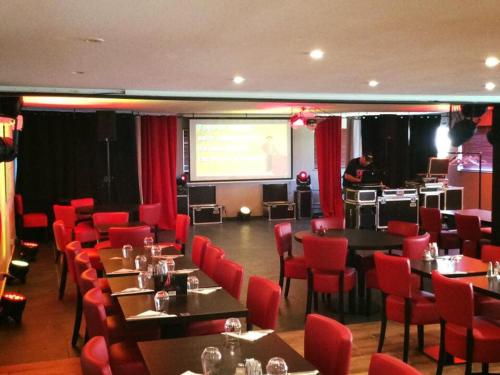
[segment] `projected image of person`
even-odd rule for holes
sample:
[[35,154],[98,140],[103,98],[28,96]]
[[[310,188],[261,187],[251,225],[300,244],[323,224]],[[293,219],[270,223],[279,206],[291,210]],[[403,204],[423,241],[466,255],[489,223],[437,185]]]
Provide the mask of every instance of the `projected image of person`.
[[273,138],[272,136],[267,136],[264,143],[262,147],[263,150],[266,155],[266,172],[272,173],[273,172],[274,160],[279,154],[279,153],[274,143]]

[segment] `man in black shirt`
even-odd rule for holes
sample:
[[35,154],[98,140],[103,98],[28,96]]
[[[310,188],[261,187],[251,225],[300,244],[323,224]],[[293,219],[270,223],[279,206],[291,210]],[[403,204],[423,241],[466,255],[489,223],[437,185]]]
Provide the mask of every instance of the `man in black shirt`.
[[352,159],[348,164],[345,170],[343,177],[343,188],[349,188],[358,183],[362,182],[362,175],[364,170],[370,169],[373,159],[372,154],[368,152],[364,152],[361,157]]

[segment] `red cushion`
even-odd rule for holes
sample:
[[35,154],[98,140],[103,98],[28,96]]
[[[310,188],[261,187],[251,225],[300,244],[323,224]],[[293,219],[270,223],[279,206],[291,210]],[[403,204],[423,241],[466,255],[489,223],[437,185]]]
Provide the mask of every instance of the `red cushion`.
[[[366,288],[379,289],[380,289],[376,275],[376,270],[374,269],[370,269],[372,270],[367,271],[365,275],[365,282]],[[421,277],[415,274],[411,274],[411,280],[412,290],[417,291],[420,289],[421,285]]]
[[83,250],[88,254],[91,264],[93,268],[99,271],[103,271],[104,270],[99,254],[97,250],[93,248],[84,248]]
[[48,218],[46,214],[42,213],[29,213],[23,215],[23,227],[28,228],[32,228],[47,227],[48,225]]
[[226,320],[224,319],[218,320],[202,321],[190,323],[187,328],[187,334],[190,336],[197,336],[215,334],[221,333],[225,331],[224,325]]
[[74,231],[75,240],[79,241],[83,243],[88,242],[94,242],[97,240],[97,236],[95,230],[92,225],[88,222],[80,222],[75,226]]
[[475,315],[479,315],[484,316],[488,318],[496,320],[500,320],[500,300],[495,298],[490,297],[478,294],[475,294],[474,297],[475,311]]
[[[411,324],[431,324],[439,322],[439,316],[435,302],[435,299],[433,294],[423,291],[412,291],[411,306],[411,318],[410,320]],[[404,323],[404,304],[405,306],[404,298],[392,295],[389,295],[386,300],[386,308],[387,318],[390,320]]]
[[102,241],[97,243],[95,246],[96,249],[98,250],[107,248],[111,248],[111,242],[108,240],[104,241]]
[[[474,340],[473,349],[473,362],[491,363],[492,362],[500,362],[500,325],[491,320],[481,316],[473,317],[473,336]],[[466,358],[466,328],[450,323],[446,323],[445,343],[446,351],[450,354],[462,358]]]
[[109,347],[109,356],[110,364],[113,374],[131,375],[142,374],[147,374],[149,373],[146,367],[142,356],[136,342],[130,341],[126,341],[114,344]]
[[[313,288],[315,292],[328,293],[337,293],[339,290],[339,274],[330,272],[320,271],[313,271]],[[349,291],[355,287],[356,281],[356,272],[354,268],[346,268],[344,272],[344,291]]]
[[100,288],[103,293],[111,293],[111,291],[107,278],[99,278],[98,280]]
[[487,234],[491,235],[492,233],[492,228],[490,227],[481,227],[481,233],[483,234]]
[[307,279],[307,265],[306,267],[305,257],[301,256],[300,257],[292,256],[285,258],[285,267],[284,276],[289,278],[302,279]]

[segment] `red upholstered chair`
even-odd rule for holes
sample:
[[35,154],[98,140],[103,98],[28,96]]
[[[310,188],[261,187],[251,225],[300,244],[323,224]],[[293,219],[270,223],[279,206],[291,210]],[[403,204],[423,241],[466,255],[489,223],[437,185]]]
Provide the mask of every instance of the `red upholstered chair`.
[[410,263],[408,258],[393,256],[378,252],[374,255],[378,281],[382,292],[382,297],[383,306],[381,312],[381,329],[378,348],[377,352],[381,352],[383,348],[387,323],[387,319],[404,324],[404,334],[403,361],[408,363],[408,356],[410,328],[411,324],[418,326],[418,346],[419,350],[423,350],[424,342],[424,325],[429,324],[434,324],[439,322],[439,318],[433,294],[419,290],[415,290],[412,286]]
[[307,280],[307,268],[304,256],[292,256],[292,227],[290,222],[284,222],[274,225],[274,232],[276,247],[280,260],[280,269],[279,284],[282,289],[283,287],[284,279],[286,278],[285,298],[289,296],[288,295],[291,279],[300,279]]
[[481,248],[483,244],[489,243],[489,241],[482,238],[483,236],[481,230],[480,220],[478,216],[455,214],[455,221],[457,229],[457,233],[462,243],[461,249],[463,255],[480,259],[481,257]]
[[211,243],[207,245],[201,269],[203,272],[213,279],[214,279],[216,270],[217,264],[220,259],[224,258],[224,250]]
[[95,231],[91,223],[86,221],[77,223],[76,224],[77,218],[75,207],[70,206],[53,205],[54,216],[56,220],[61,220],[63,221],[67,231],[72,234],[72,239],[78,241],[82,243],[91,242],[95,242],[97,238]]
[[323,218],[316,218],[311,220],[311,229],[313,233],[315,233],[320,229],[322,228],[327,230],[330,229],[344,229],[345,227],[345,219],[342,217],[327,217]]
[[103,336],[96,336],[89,340],[82,349],[80,359],[82,371],[83,375],[112,375],[109,359],[107,344]]
[[67,244],[67,243],[71,242],[71,233],[66,231],[66,227],[64,226],[64,222],[61,220],[55,220],[52,225],[55,245],[55,261],[57,262],[62,254],[64,254],[64,250]]
[[316,314],[311,314],[307,316],[305,328],[304,345],[304,356],[321,374],[330,375],[348,375],[349,371],[353,341],[352,334],[348,327],[330,318]]
[[74,199],[70,200],[70,205],[76,208],[89,207],[94,207],[95,203],[93,198],[91,197],[85,197],[87,198],[82,198]]
[[193,238],[192,242],[191,257],[194,264],[201,268],[204,260],[205,251],[207,246],[210,242],[209,238],[199,235],[195,235]]
[[246,304],[248,309],[247,330],[251,330],[254,324],[263,329],[275,329],[278,317],[281,289],[278,284],[265,278],[257,276],[251,276],[249,279]]
[[[114,301],[110,294],[109,285],[102,281],[106,279],[99,278],[95,269],[91,268],[86,268],[80,275],[80,294],[83,295],[88,291],[93,288],[100,288],[103,293],[103,300],[102,302],[105,308],[107,315],[122,315],[120,307]],[[82,253],[78,255],[82,255]]]
[[372,354],[368,375],[421,375],[423,374],[411,366],[389,355],[380,353]]
[[109,236],[110,246],[113,248],[121,248],[123,245],[128,244],[132,245],[134,247],[144,247],[144,238],[150,235],[150,227],[146,226],[136,226],[134,227],[113,227],[109,228]]
[[445,277],[434,270],[432,277],[432,282],[436,297],[436,302],[439,314],[441,318],[440,355],[436,374],[442,374],[446,353],[466,360],[466,374],[471,374],[473,361],[483,363],[483,374],[488,374],[488,363],[500,362],[500,324],[482,316],[474,316],[474,297],[472,285],[457,279]]
[[48,222],[48,218],[46,214],[37,212],[27,213],[25,211],[23,199],[22,195],[16,194],[14,198],[15,212],[18,219],[19,227],[22,235],[24,235],[24,230],[27,229],[41,228],[45,229],[45,237],[47,234]]
[[[123,212],[117,211],[119,212],[100,212],[92,214],[92,219],[94,226],[104,225],[108,226],[124,224],[128,223],[129,219],[129,212]],[[106,239],[105,236],[100,235],[96,232],[97,237],[100,241]]]
[[460,241],[456,230],[442,230],[442,218],[440,210],[437,208],[432,208],[420,207],[420,220],[422,229],[430,234],[430,242],[437,243],[439,248],[444,250],[446,255],[450,249],[460,249]]
[[175,247],[185,255],[185,246],[187,242],[188,238],[190,222],[190,216],[182,214],[178,214],[176,217],[175,238],[175,242],[171,243],[162,243],[163,246],[173,246]]
[[161,207],[162,209],[161,203],[155,203],[153,204],[141,204],[139,207],[139,218],[140,222],[146,224],[150,226],[154,232],[155,236],[155,242],[158,242],[158,225],[160,220],[161,212]]
[[388,221],[387,232],[389,233],[398,235],[406,237],[413,236],[417,236],[419,229],[419,225],[415,223],[395,220],[390,220],[392,221]]
[[[479,293],[475,293],[474,297],[475,307],[475,315],[480,315],[491,318],[500,322],[500,300],[497,298],[489,297]],[[500,262],[500,246],[488,245],[484,245],[481,250],[481,260],[484,262],[492,262],[494,265],[496,261]]]
[[[355,269],[346,267],[347,249],[348,242],[346,238],[338,237],[328,237],[306,236],[303,239],[304,252],[308,271],[308,289],[306,315],[311,312],[312,301],[314,294],[315,310],[318,310],[318,302],[317,293],[338,293],[340,321],[344,322],[344,292],[351,291],[355,291],[356,281],[356,273]],[[351,306],[355,295],[351,292],[350,297]]]

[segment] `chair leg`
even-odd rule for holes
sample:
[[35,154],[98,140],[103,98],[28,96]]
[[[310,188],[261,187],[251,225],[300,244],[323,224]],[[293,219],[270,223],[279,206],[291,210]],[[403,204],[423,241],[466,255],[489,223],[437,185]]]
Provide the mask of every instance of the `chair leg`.
[[279,283],[281,290],[283,290],[284,280],[284,260],[282,256],[280,256],[280,270],[279,279]]
[[315,292],[313,293],[314,303],[314,311],[317,312],[319,311],[319,302],[318,304],[319,297],[317,292]]
[[366,288],[366,302],[365,311],[367,316],[369,316],[371,312],[371,307],[372,293],[372,289],[370,288]]
[[350,290],[348,295],[349,313],[351,314],[355,314],[356,312],[356,289],[354,288]]
[[410,329],[411,307],[411,303],[409,299],[405,299],[405,313],[404,334],[404,338],[403,357],[403,361],[408,364],[409,344]]
[[344,272],[340,272],[339,275],[339,286],[338,301],[339,311],[340,317],[339,315],[340,321],[343,325],[344,323]]
[[466,363],[465,374],[467,375],[471,375],[472,373],[472,364],[473,344],[473,336],[472,329],[467,329],[466,350]]
[[482,375],[486,375],[489,374],[489,363],[483,363],[482,366]]
[[386,296],[383,292],[382,294],[382,298],[381,317],[381,326],[379,340],[377,351],[379,353],[381,353],[383,348],[385,337],[387,324],[386,307],[385,309],[386,300]]
[[285,297],[288,297],[289,291],[290,286],[291,278],[287,278],[286,280],[285,293]]
[[436,375],[442,375],[444,365],[445,361],[446,352],[445,351],[445,324],[444,320],[440,320],[440,336],[439,355],[438,362],[437,366]]
[[68,273],[67,268],[67,260],[65,254],[63,254],[63,262],[61,271],[61,275],[59,289],[59,300],[62,300],[64,296],[66,284],[67,274]]
[[424,347],[424,325],[418,325],[417,329],[418,337],[418,349],[421,353],[423,351]]
[[82,298],[77,286],[77,300],[74,325],[71,344],[72,342],[72,347],[75,347],[77,343],[79,336],[80,327],[82,318],[83,306],[82,307],[83,303]]
[[308,269],[307,289],[306,308],[306,315],[310,314],[311,310],[312,301],[313,277],[312,273],[310,269]]

